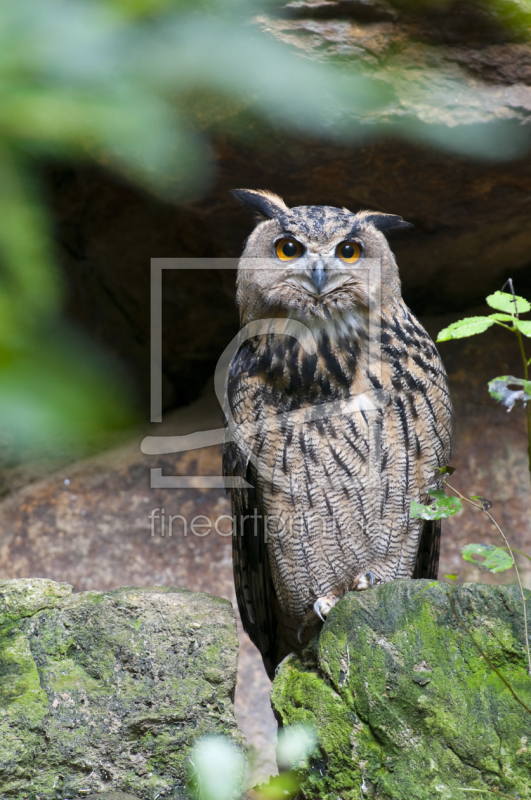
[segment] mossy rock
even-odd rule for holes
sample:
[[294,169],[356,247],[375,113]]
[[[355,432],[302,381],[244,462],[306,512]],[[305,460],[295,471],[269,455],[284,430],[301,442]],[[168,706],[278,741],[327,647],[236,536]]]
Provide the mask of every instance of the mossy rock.
[[531,713],[520,705],[477,648],[469,634],[523,702],[531,709],[531,682],[527,673],[522,605],[518,586],[462,585],[453,591],[454,615],[448,597],[449,585],[402,579],[367,592],[347,594],[331,612],[320,635],[299,658],[291,655],[281,664],[272,689],[272,704],[284,725],[305,723],[316,727],[320,748],[300,772],[302,797],[323,800],[358,800],[367,796],[381,800],[457,800],[474,795],[461,789],[493,790],[512,797],[531,798]]
[[[82,799],[85,800],[139,800],[139,798],[130,794],[126,794],[122,792],[118,791],[116,792],[112,791],[110,792],[106,792],[89,795]],[[74,800],[82,800],[81,798],[77,798]]]
[[108,799],[131,795],[139,800],[173,800],[184,796],[189,748],[200,735],[210,733],[226,734],[241,746],[243,739],[237,727],[233,711],[237,658],[237,637],[234,612],[228,600],[164,586],[147,589],[124,588],[113,591],[72,594],[72,587],[46,580],[0,580],[0,783],[2,800],[62,800],[94,796]]

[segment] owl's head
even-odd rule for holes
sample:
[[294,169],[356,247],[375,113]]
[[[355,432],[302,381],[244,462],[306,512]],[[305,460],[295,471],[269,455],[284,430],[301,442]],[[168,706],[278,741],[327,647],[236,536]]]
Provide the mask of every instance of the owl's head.
[[402,295],[397,266],[385,235],[389,231],[413,227],[398,216],[370,211],[352,213],[348,209],[323,206],[301,206],[289,208],[279,196],[266,191],[238,189],[232,193],[241,203],[259,216],[260,222],[248,239],[239,266],[237,284],[237,299],[243,324],[254,320],[275,317],[295,319],[317,328],[322,325],[353,323],[356,328],[356,320],[366,317],[371,309],[378,311],[379,307]]

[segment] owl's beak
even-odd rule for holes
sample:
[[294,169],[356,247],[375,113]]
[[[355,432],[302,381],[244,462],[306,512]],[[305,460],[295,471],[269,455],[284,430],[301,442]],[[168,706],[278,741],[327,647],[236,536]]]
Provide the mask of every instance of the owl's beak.
[[325,265],[323,259],[319,258],[315,263],[312,270],[311,277],[312,282],[316,289],[318,294],[320,294],[326,279]]

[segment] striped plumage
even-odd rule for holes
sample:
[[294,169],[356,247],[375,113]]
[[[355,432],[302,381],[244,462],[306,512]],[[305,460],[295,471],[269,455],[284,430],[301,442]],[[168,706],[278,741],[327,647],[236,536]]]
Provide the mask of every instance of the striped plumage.
[[[368,588],[370,573],[376,583],[403,577],[437,577],[440,525],[411,518],[410,501],[428,502],[427,487],[436,481],[435,467],[450,463],[451,411],[445,370],[429,336],[402,301],[396,262],[382,232],[408,224],[395,216],[316,206],[288,209],[280,198],[268,193],[237,190],[236,197],[265,217],[249,238],[239,266],[237,296],[243,326],[264,319],[265,331],[244,341],[232,361],[228,375],[226,409],[234,440],[225,445],[224,474],[243,477],[253,487],[231,490],[236,529],[233,539],[234,572],[239,607],[244,627],[261,652],[269,675],[284,655],[300,646],[296,630],[309,623],[302,640],[310,635],[312,625],[347,591]],[[344,262],[339,253],[360,253],[352,264]],[[296,256],[284,261],[283,241]]]

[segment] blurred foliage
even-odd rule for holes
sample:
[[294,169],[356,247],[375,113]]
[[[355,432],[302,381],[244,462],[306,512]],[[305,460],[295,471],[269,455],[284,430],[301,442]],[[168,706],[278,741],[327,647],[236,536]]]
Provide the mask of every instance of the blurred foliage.
[[462,507],[462,503],[458,498],[446,495],[443,490],[433,489],[429,489],[428,494],[436,500],[428,506],[412,501],[410,507],[410,514],[411,518],[419,518],[427,520],[436,520],[443,519],[458,513]]
[[[462,555],[465,560],[474,564],[480,569],[487,570],[496,573],[506,571],[513,567],[513,559],[508,551],[502,548],[487,544],[468,544],[462,547]],[[482,558],[482,562],[478,558],[478,556]]]
[[[244,756],[227,737],[211,735],[199,738],[194,745],[189,762],[188,795],[195,800],[236,800],[241,797],[244,762]],[[280,729],[278,733],[277,760],[281,772],[266,784],[254,787],[249,795],[259,800],[289,800],[298,794],[300,783],[299,773],[308,769],[311,757],[318,753],[318,733],[313,727],[305,725],[293,725]]]
[[234,800],[241,795],[241,791],[244,771],[245,757],[232,741],[226,737],[217,735],[208,735],[198,739],[193,747],[189,764],[189,783],[188,787],[190,796],[196,800]]
[[[65,0],[0,0],[0,440],[35,446],[51,441],[70,442],[132,422],[127,392],[88,344],[59,322],[62,290],[51,230],[37,177],[39,164],[48,159],[91,159],[172,200],[200,196],[212,179],[214,165],[206,133],[214,125],[230,125],[230,116],[241,109],[270,125],[313,136],[355,141],[391,128],[384,112],[393,97],[393,85],[343,65],[314,63],[260,33],[249,21],[265,6],[237,0]],[[462,152],[481,152],[481,138],[475,131],[420,125],[413,119],[396,123],[396,132]],[[483,125],[482,133],[491,153],[515,154],[505,128],[503,148],[495,126]],[[511,8],[516,4],[497,0],[496,7]]]

